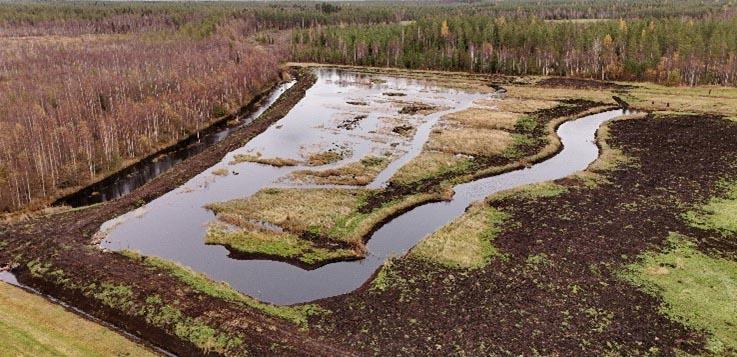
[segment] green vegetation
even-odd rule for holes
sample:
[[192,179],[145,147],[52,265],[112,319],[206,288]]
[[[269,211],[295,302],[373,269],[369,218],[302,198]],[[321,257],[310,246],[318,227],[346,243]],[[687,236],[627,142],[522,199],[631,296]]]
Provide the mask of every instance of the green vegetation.
[[[734,16],[712,17],[697,20],[677,17],[660,19],[619,17],[598,21],[545,21],[537,17],[524,15],[501,17],[469,13],[457,14],[437,13],[408,24],[395,23],[346,26],[329,26],[295,31],[292,38],[294,57],[301,61],[355,65],[462,71],[519,75],[555,75],[620,80],[644,80],[672,85],[681,84],[736,84],[734,79],[725,77],[732,73],[737,49],[737,33],[731,30],[737,27],[737,20]],[[732,56],[730,60],[724,60],[725,56]]]
[[460,174],[469,170],[472,164],[471,158],[467,156],[456,155],[444,152],[428,151],[423,151],[398,170],[390,180],[392,183],[404,185],[444,175],[450,173],[456,173]]
[[424,239],[413,248],[410,255],[425,260],[435,262],[452,268],[475,269],[485,266],[492,257],[500,254],[492,244],[494,237],[501,232],[503,224],[508,217],[505,213],[484,204],[476,204],[461,216]]
[[551,182],[544,182],[542,183],[530,184],[497,193],[487,198],[488,201],[491,202],[511,197],[518,197],[528,199],[544,198],[555,197],[568,192],[568,189],[564,186]]
[[73,281],[60,269],[55,269],[52,264],[34,260],[27,263],[28,270],[36,277],[58,285],[66,289],[77,290],[87,297],[98,301],[109,308],[121,311],[124,313],[145,318],[147,322],[155,326],[168,329],[180,338],[193,344],[205,352],[212,351],[222,353],[243,344],[241,338],[216,329],[200,319],[185,315],[177,306],[179,301],[165,303],[157,296],[147,296],[144,302],[138,301],[133,287],[127,285],[104,282],[100,283],[78,283]]
[[726,195],[723,197],[715,197],[705,204],[685,214],[685,218],[694,226],[703,229],[717,230],[726,236],[732,236],[737,234],[737,182],[726,182],[722,184],[726,190]]
[[393,270],[394,262],[394,258],[389,258],[380,269],[375,277],[371,283],[371,290],[385,291],[389,288],[398,277]]
[[112,330],[85,319],[41,297],[0,281],[0,350],[2,355],[15,356],[108,356],[112,355],[121,356],[129,355],[136,356],[154,356],[155,354],[135,344]]
[[737,293],[737,262],[708,256],[697,250],[687,238],[677,234],[671,234],[668,241],[669,245],[665,251],[649,253],[643,256],[641,262],[629,266],[624,275],[627,279],[654,295],[661,297],[663,301],[662,311],[672,318],[694,328],[705,331],[710,334],[707,347],[712,352],[718,355],[727,355],[737,352],[737,305],[734,300]]
[[537,146],[544,140],[542,127],[535,118],[528,116],[521,116],[516,122],[514,126],[515,133],[512,136],[513,140],[513,144],[508,147],[504,152],[504,156],[512,159],[521,157],[532,148]]
[[269,188],[260,190],[249,198],[232,200],[227,202],[211,204],[207,207],[217,214],[219,220],[246,229],[253,229],[254,222],[267,222],[295,235],[310,234],[320,236],[339,243],[346,243],[360,250],[362,249],[364,236],[382,220],[408,207],[437,198],[437,194],[430,193],[407,196],[401,199],[388,202],[364,212],[363,206],[370,195],[378,193],[378,190],[349,189],[283,189]]
[[166,271],[178,279],[194,289],[207,295],[229,301],[240,303],[259,310],[269,315],[277,317],[291,322],[302,327],[306,328],[309,316],[320,313],[325,313],[326,311],[313,304],[294,306],[282,306],[263,303],[249,296],[242,294],[235,290],[225,283],[219,282],[214,282],[203,274],[194,271],[187,267],[182,266],[176,263],[156,257],[143,257],[137,253],[129,251],[124,251],[123,254],[133,259],[139,260],[146,264]]
[[256,225],[252,225],[245,229],[234,229],[222,223],[215,222],[208,227],[205,239],[205,244],[217,244],[225,246],[232,250],[242,254],[257,256],[266,256],[298,261],[309,266],[313,266],[337,260],[344,260],[363,257],[362,253],[354,249],[326,248],[319,247],[309,240],[300,238],[291,233],[275,231],[261,228]]

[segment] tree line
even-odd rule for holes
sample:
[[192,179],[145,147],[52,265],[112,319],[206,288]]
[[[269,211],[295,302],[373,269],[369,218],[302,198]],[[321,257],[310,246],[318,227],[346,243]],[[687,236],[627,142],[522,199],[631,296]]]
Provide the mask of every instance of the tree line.
[[444,17],[437,16],[408,23],[365,26],[319,26],[294,31],[292,39],[292,53],[295,60],[358,65],[385,66],[419,69],[435,69],[519,75],[557,75],[619,80],[642,80],[671,84],[712,84],[737,85],[737,21],[736,17],[696,19],[689,18],[631,19],[582,21],[549,21],[534,17],[507,18],[503,17],[469,16]]

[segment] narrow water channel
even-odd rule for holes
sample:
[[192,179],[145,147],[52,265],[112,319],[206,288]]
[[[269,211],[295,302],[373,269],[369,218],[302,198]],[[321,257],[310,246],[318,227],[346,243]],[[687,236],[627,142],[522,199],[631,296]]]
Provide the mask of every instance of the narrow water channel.
[[73,194],[62,198],[56,201],[54,205],[67,205],[73,207],[84,206],[115,199],[127,194],[165,172],[180,162],[201,152],[205,149],[223,140],[235,130],[249,124],[263,113],[267,109],[288,89],[297,82],[290,81],[278,85],[268,94],[243,109],[244,115],[238,118],[238,122],[235,126],[223,123],[204,130],[204,131],[179,143],[174,147],[156,157],[142,160],[114,175]]
[[[389,222],[373,233],[367,245],[367,258],[358,261],[333,263],[310,271],[287,263],[268,260],[238,260],[229,258],[227,249],[221,246],[210,246],[203,243],[206,224],[215,216],[203,207],[207,203],[245,197],[265,187],[278,186],[284,177],[301,166],[280,168],[252,163],[228,164],[236,154],[257,152],[266,157],[298,158],[303,151],[313,146],[334,143],[350,148],[351,154],[342,161],[327,166],[337,166],[393,147],[398,161],[407,161],[419,151],[431,127],[447,110],[428,115],[419,115],[404,119],[416,121],[418,131],[412,139],[403,141],[388,135],[377,141],[374,134],[386,127],[388,113],[396,113],[396,101],[387,99],[385,90],[401,91],[405,101],[418,101],[440,107],[461,110],[470,106],[474,100],[490,96],[433,86],[423,82],[391,77],[367,78],[355,73],[333,70],[317,70],[318,81],[284,118],[240,149],[227,155],[221,162],[197,176],[181,187],[137,210],[105,223],[101,230],[106,234],[101,246],[111,250],[129,249],[179,262],[218,280],[227,282],[236,289],[263,301],[281,304],[294,304],[346,293],[358,289],[390,257],[404,254],[424,237],[463,213],[469,204],[494,193],[521,185],[557,179],[586,168],[599,154],[594,138],[597,128],[606,121],[624,114],[620,109],[590,116],[562,124],[557,131],[564,145],[563,151],[548,160],[524,169],[455,186],[455,195],[452,201],[426,204],[409,211]],[[346,102],[366,101],[366,118],[352,131],[333,130],[335,120],[344,116]],[[380,187],[398,167],[391,165],[369,186]],[[213,175],[213,171],[226,166],[233,174],[226,176]]]

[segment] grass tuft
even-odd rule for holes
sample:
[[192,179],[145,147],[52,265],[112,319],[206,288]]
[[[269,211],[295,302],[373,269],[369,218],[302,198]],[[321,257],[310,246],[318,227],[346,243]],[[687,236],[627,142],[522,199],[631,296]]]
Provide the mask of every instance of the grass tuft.
[[492,257],[500,255],[492,243],[494,238],[501,232],[503,224],[508,218],[507,214],[492,207],[482,204],[475,204],[466,213],[424,239],[412,249],[410,256],[437,263],[451,268],[474,269],[483,267],[490,261]]

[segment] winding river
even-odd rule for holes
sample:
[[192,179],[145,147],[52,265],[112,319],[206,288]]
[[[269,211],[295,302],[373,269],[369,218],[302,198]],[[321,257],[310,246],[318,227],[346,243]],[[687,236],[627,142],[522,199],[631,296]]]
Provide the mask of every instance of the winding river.
[[[268,260],[240,260],[229,258],[227,249],[221,246],[203,244],[206,224],[214,219],[214,214],[202,207],[208,203],[248,196],[265,187],[296,185],[283,178],[302,166],[280,168],[252,163],[230,164],[236,154],[257,152],[265,157],[297,157],[306,148],[327,143],[339,143],[341,147],[349,147],[351,154],[339,162],[320,167],[336,167],[391,148],[395,150],[396,162],[406,162],[419,152],[432,127],[442,115],[469,107],[477,99],[488,98],[490,94],[470,93],[436,86],[420,81],[382,76],[371,77],[339,70],[317,69],[318,81],[286,116],[242,148],[228,154],[223,160],[177,189],[164,195],[145,206],[105,223],[100,231],[105,235],[100,246],[111,250],[129,249],[179,262],[218,280],[227,282],[236,289],[263,301],[281,304],[295,304],[351,292],[363,285],[389,257],[403,255],[424,237],[462,214],[468,205],[494,193],[522,185],[558,179],[584,169],[599,156],[594,134],[601,124],[625,113],[621,109],[588,116],[562,124],[557,131],[565,147],[552,158],[527,168],[454,186],[455,194],[451,201],[426,204],[415,208],[386,223],[372,234],[367,244],[367,258],[357,261],[332,263],[310,271],[284,262]],[[389,135],[381,136],[384,140],[376,140],[375,133],[386,129],[388,113],[396,113],[396,100],[387,98],[387,89],[403,93],[403,101],[421,101],[444,109],[429,115],[415,115],[404,119],[415,121],[418,129],[412,138],[403,141]],[[333,130],[335,121],[346,113],[346,103],[364,101],[366,116],[354,130]],[[381,187],[401,165],[392,163],[368,187]],[[214,175],[213,171],[226,167],[232,174],[225,176]]]

